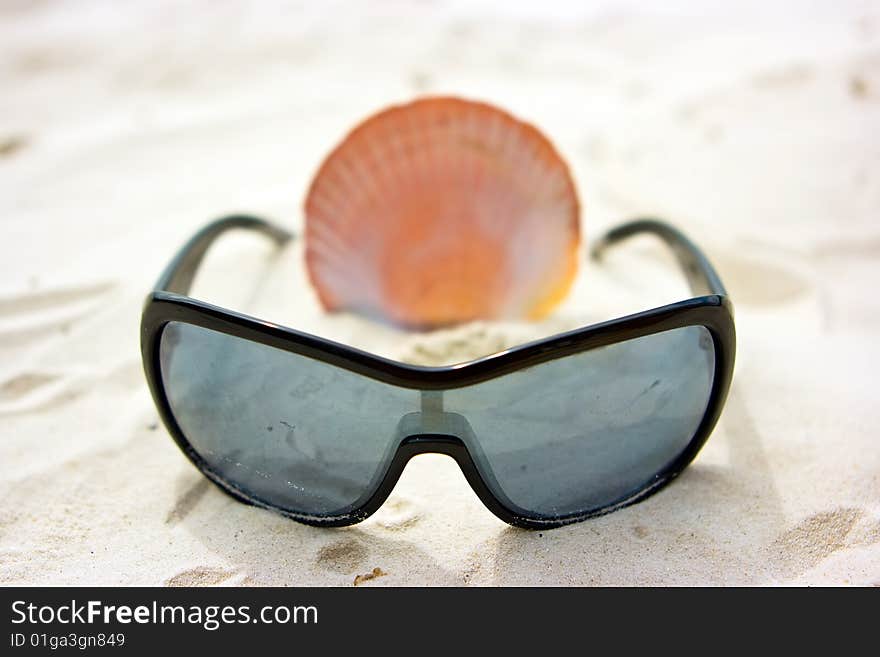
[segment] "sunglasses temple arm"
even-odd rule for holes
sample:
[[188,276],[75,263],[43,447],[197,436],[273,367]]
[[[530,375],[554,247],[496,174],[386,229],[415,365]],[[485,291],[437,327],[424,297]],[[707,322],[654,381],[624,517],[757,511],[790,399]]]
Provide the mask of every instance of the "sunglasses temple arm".
[[245,215],[231,215],[213,221],[197,232],[178,252],[162,273],[154,287],[154,291],[166,291],[184,295],[188,293],[196,273],[208,249],[219,237],[231,230],[244,229],[260,232],[274,241],[278,246],[282,246],[292,238],[293,234],[282,228],[256,217]]
[[636,235],[651,234],[663,240],[674,252],[686,276],[693,295],[713,295],[726,296],[726,290],[717,273],[703,252],[681,232],[667,223],[652,219],[638,219],[623,224],[608,231],[591,249],[591,256],[597,260],[601,259],[608,247]]
[[[651,234],[663,240],[673,250],[687,277],[692,292],[696,295],[726,295],[726,291],[716,271],[702,251],[682,233],[665,222],[652,219],[638,219],[613,228],[600,238],[591,251],[592,258],[600,261],[607,248],[636,235]],[[163,272],[153,288],[157,291],[166,291],[181,294],[187,294],[200,264],[211,245],[226,232],[236,229],[254,230],[265,235],[281,246],[294,237],[291,232],[257,217],[246,215],[230,215],[211,222],[196,233],[178,252]]]

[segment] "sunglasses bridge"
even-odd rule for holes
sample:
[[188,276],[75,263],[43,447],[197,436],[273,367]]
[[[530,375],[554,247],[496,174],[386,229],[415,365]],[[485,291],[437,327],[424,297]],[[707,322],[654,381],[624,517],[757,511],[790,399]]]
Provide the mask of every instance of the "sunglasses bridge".
[[465,417],[458,413],[445,412],[443,402],[443,391],[420,391],[420,410],[405,414],[398,422],[395,433],[400,448],[406,448],[403,453],[412,456],[421,453],[435,452],[449,455],[461,464],[461,458],[466,459],[472,467],[470,454],[468,448],[478,448],[473,429]]
[[421,391],[420,411],[408,413],[399,420],[395,433],[398,447],[383,481],[381,497],[387,496],[411,458],[420,454],[433,453],[446,455],[456,461],[466,480],[482,502],[492,510],[498,507],[497,492],[493,495],[487,484],[486,477],[496,483],[491,472],[482,472],[477,468],[474,457],[482,458],[482,452],[471,425],[463,415],[443,410],[443,391]]

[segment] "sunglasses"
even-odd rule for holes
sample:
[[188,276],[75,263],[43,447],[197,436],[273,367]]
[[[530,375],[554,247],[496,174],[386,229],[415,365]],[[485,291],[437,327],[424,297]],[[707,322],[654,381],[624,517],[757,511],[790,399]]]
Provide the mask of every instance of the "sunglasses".
[[205,253],[216,239],[231,229],[256,230],[282,245],[293,237],[288,232],[261,219],[242,215],[222,218],[206,226],[187,242],[164,271],[146,302],[141,321],[141,351],[148,384],[164,424],[186,456],[211,480],[237,499],[312,525],[339,526],[363,521],[383,504],[410,458],[426,452],[452,456],[483,503],[504,522],[527,528],[550,528],[604,514],[646,498],[672,480],[693,460],[719,418],[732,378],[735,350],[733,307],[715,270],[698,248],[677,229],[656,220],[637,220],[612,229],[595,246],[591,255],[599,259],[609,246],[638,234],[653,234],[672,248],[688,279],[694,298],[531,342],[467,363],[445,367],[421,367],[408,365],[194,299],[187,295]]

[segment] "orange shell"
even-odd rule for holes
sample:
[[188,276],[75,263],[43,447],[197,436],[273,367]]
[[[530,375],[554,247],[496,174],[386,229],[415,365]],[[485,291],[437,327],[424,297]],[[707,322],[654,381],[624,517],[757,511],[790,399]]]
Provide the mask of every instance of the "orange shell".
[[477,319],[541,318],[566,296],[577,270],[580,234],[578,198],[567,166],[549,141],[537,129],[488,104],[447,97],[431,97],[383,110],[356,127],[322,164],[311,185],[305,203],[306,269],[321,301],[326,310],[350,310],[405,326],[428,328]]

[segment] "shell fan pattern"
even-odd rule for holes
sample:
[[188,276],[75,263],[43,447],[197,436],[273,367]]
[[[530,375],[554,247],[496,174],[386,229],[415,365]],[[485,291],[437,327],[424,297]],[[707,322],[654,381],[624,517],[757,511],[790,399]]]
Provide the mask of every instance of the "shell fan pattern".
[[412,328],[427,329],[480,319],[539,319],[566,296],[576,274],[580,236],[578,199],[569,169],[551,143],[537,129],[488,104],[449,97],[431,97],[383,110],[357,126],[326,158],[312,182],[305,203],[305,255],[308,274],[325,309],[357,312],[379,320]]

